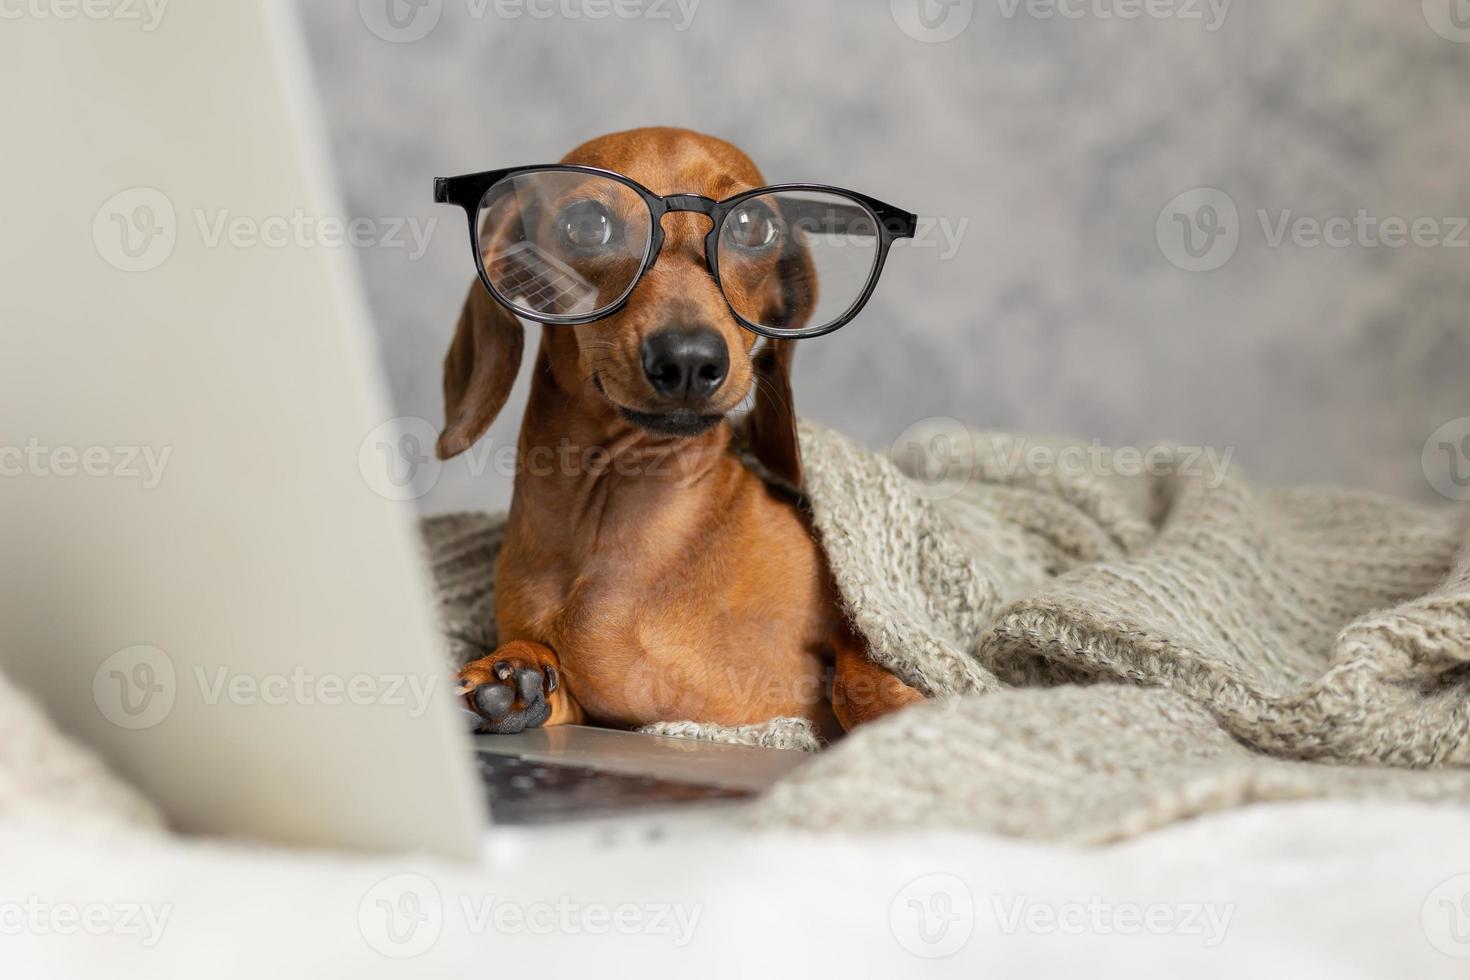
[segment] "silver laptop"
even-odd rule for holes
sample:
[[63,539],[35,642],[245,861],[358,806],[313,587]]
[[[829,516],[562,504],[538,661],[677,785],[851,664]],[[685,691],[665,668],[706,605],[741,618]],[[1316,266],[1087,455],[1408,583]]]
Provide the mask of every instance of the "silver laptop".
[[179,830],[348,848],[429,851],[465,859],[478,853],[488,797],[495,820],[533,822],[750,794],[800,762],[800,755],[579,728],[471,739],[441,660],[410,505],[390,502],[366,484],[357,459],[367,435],[391,417],[349,251],[293,230],[291,216],[339,216],[293,12],[270,1],[169,5],[157,27],[22,16],[0,31],[0,129],[7,135],[0,229],[0,495],[0,664],[41,699],[57,725],[94,748],[160,806]]

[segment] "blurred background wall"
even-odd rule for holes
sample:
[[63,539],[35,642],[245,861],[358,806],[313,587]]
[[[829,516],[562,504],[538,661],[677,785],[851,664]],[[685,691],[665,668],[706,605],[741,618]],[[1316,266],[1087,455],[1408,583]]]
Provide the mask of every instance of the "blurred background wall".
[[[440,423],[439,364],[473,273],[461,215],[431,204],[431,177],[555,159],[592,135],[653,123],[686,126],[723,136],[749,151],[772,181],[811,179],[853,187],[937,220],[927,245],[895,251],[873,303],[855,324],[801,348],[795,390],[801,412],[881,448],[922,418],[949,415],[981,427],[1070,434],[1115,443],[1168,440],[1231,447],[1250,473],[1268,482],[1338,481],[1436,500],[1420,462],[1426,439],[1441,424],[1470,413],[1470,180],[1470,5],[1463,0],[1351,4],[1333,0],[440,0],[301,2],[349,212],[379,219],[439,219],[424,249],[379,246],[359,252],[398,412]],[[493,469],[476,476],[462,459],[445,467],[423,510],[505,506],[511,480]],[[513,446],[532,358],[528,355],[519,388],[490,436],[493,446]],[[1334,240],[1313,245],[1313,221]]]

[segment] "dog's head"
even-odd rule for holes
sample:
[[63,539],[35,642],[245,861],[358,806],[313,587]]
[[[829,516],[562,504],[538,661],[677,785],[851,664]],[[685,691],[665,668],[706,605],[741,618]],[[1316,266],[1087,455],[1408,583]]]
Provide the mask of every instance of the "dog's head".
[[[663,248],[619,312],[588,324],[547,327],[550,367],[561,389],[592,395],[603,409],[662,437],[696,436],[718,424],[753,394],[754,402],[746,422],[748,446],[772,476],[799,489],[801,476],[790,381],[794,341],[761,339],[738,323],[707,266],[704,249],[711,218],[695,212],[673,212],[662,218]],[[504,404],[517,373],[524,345],[521,322],[475,281],[471,288],[445,363],[446,426],[437,446],[440,459],[459,455],[482,436]],[[645,129],[604,136],[575,149],[562,162],[615,170],[661,195],[686,194],[721,200],[765,184],[760,171],[746,155],[727,142],[685,130]],[[799,328],[815,304],[815,277],[805,248],[794,239],[733,269],[721,268],[726,290],[742,293],[738,307],[770,309],[770,318]],[[517,216],[517,220],[547,222],[561,219],[558,208],[546,207],[536,216]],[[601,207],[594,217],[601,223],[621,221],[617,206]]]

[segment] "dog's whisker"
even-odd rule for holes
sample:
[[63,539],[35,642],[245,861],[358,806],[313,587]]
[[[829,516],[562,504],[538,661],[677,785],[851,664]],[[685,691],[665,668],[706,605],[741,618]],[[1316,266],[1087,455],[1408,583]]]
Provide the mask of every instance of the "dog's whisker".
[[756,383],[753,390],[761,392],[774,403],[784,408],[789,412],[794,412],[794,408],[787,392],[781,391],[771,380],[758,372],[754,377]]

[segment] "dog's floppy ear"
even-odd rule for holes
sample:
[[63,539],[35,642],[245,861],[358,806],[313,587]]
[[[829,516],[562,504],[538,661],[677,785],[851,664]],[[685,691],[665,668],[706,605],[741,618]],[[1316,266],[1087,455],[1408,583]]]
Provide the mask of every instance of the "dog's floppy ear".
[[446,422],[437,444],[438,459],[447,460],[464,452],[485,433],[505,404],[519,371],[524,347],[524,330],[518,318],[496,301],[480,281],[471,285],[452,343],[445,358],[443,383]]
[[795,341],[779,340],[766,340],[756,356],[756,397],[747,424],[746,441],[749,448],[770,476],[798,491],[802,489],[802,468],[790,377],[791,364],[795,351]]

